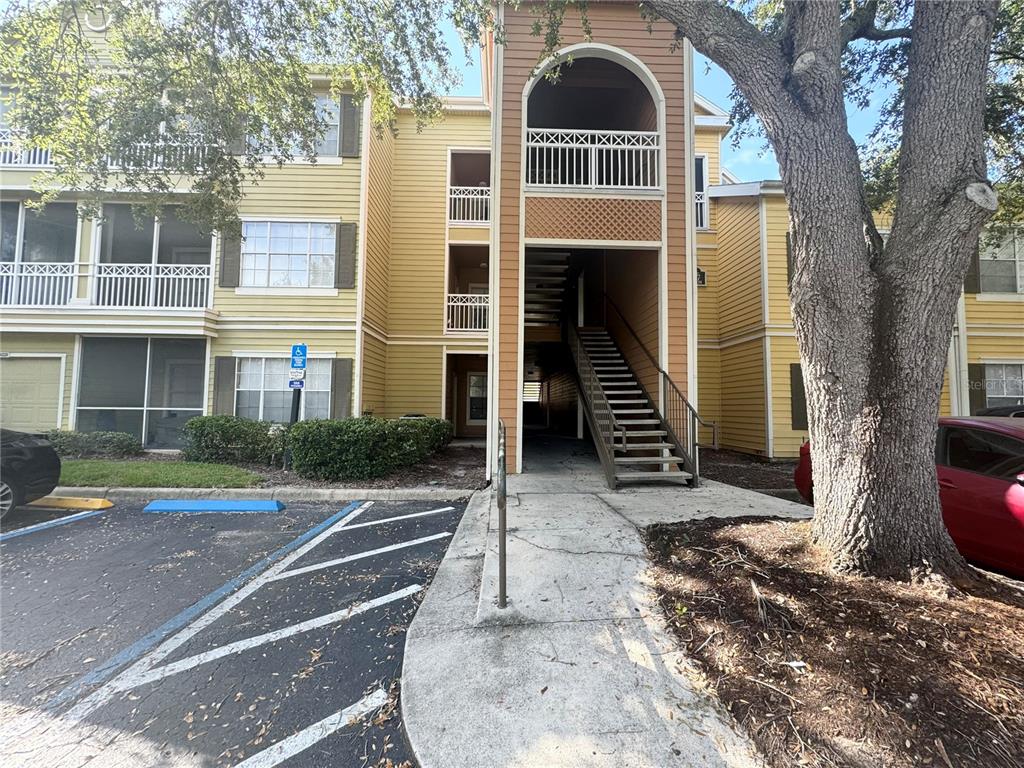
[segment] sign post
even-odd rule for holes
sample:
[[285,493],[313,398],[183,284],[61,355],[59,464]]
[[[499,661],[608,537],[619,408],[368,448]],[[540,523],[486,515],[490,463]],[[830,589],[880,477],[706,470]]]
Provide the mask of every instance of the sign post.
[[[289,387],[292,391],[292,399],[289,426],[294,425],[299,419],[301,404],[301,397],[305,382],[307,348],[306,344],[293,344],[291,348],[291,365],[289,375]],[[290,454],[286,451],[285,458],[285,469],[290,467]]]

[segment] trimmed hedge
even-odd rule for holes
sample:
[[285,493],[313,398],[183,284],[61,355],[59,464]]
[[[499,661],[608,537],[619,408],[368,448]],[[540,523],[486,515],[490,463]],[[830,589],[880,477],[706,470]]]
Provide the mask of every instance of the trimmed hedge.
[[417,463],[448,444],[452,440],[453,429],[451,423],[443,419],[428,418],[387,420],[368,417],[340,420],[311,420],[296,423],[288,433],[293,469],[304,477],[320,480],[363,480],[383,476],[399,468]]
[[182,431],[183,446],[182,453],[184,459],[188,461],[220,463],[252,463],[272,466],[283,456],[288,432],[280,426],[266,421],[255,421],[229,415],[194,416],[186,422]]
[[141,454],[144,450],[139,440],[131,433],[105,431],[83,432],[60,430],[52,430],[46,433],[46,438],[61,458],[86,458],[90,457],[113,458],[129,457]]

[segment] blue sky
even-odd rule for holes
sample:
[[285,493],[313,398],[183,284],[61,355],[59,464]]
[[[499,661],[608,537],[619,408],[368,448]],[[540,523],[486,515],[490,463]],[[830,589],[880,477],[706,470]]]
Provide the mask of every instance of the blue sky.
[[[774,154],[764,146],[764,140],[757,138],[745,138],[736,148],[728,135],[722,145],[723,163],[743,181],[779,178],[779,173]],[[731,106],[732,81],[722,69],[699,54],[694,55],[695,90],[728,112]],[[886,89],[880,88],[877,98],[868,110],[859,111],[847,104],[851,133],[858,142],[863,141],[870,132],[877,118],[879,106],[887,93]],[[462,81],[460,86],[451,91],[451,95],[468,96],[480,96],[480,84],[479,53],[474,51],[471,63],[461,67]],[[449,47],[455,53],[454,61],[460,65],[464,60],[461,43],[452,28],[445,34]]]

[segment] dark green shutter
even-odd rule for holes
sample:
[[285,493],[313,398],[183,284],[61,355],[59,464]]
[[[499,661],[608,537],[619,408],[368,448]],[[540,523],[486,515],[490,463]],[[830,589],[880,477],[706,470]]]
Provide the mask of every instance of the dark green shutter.
[[352,95],[345,94],[341,96],[340,107],[341,136],[339,143],[339,154],[344,157],[358,157],[360,153],[360,106],[354,102]]
[[970,265],[964,280],[964,294],[976,294],[981,292],[980,277],[980,249],[977,243],[972,253]]
[[968,382],[970,415],[976,415],[980,409],[984,409],[987,405],[987,399],[985,385],[985,368],[984,364],[968,364]]
[[344,222],[337,225],[336,236],[335,288],[351,289],[355,287],[356,249],[356,223]]
[[337,358],[332,361],[331,397],[331,419],[342,419],[350,417],[352,402],[352,388],[353,360],[348,358]]
[[236,370],[237,360],[230,356],[216,356],[214,363],[214,392],[212,414],[217,415],[234,415],[234,398],[236,382]]
[[793,430],[804,431],[808,430],[808,422],[805,390],[800,364],[790,364],[791,406],[791,426]]
[[219,283],[220,287],[229,288],[238,287],[240,283],[241,237],[233,237],[221,236]]

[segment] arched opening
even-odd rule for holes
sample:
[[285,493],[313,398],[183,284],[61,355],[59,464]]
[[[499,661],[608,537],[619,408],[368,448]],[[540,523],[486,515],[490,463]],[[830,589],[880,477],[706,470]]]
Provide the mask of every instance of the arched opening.
[[585,50],[571,52],[573,60],[563,63],[557,80],[548,79],[543,72],[537,75],[528,90],[525,101],[527,133],[527,167],[526,182],[528,186],[591,189],[600,188],[653,190],[661,187],[660,155],[661,147],[660,125],[661,94],[641,65],[628,59],[622,52]]
[[529,97],[527,126],[533,128],[582,129],[617,131],[635,131],[654,132],[658,130],[656,104],[649,90],[639,77],[623,66],[606,58],[587,56],[563,65],[557,83],[543,77],[534,85]]

